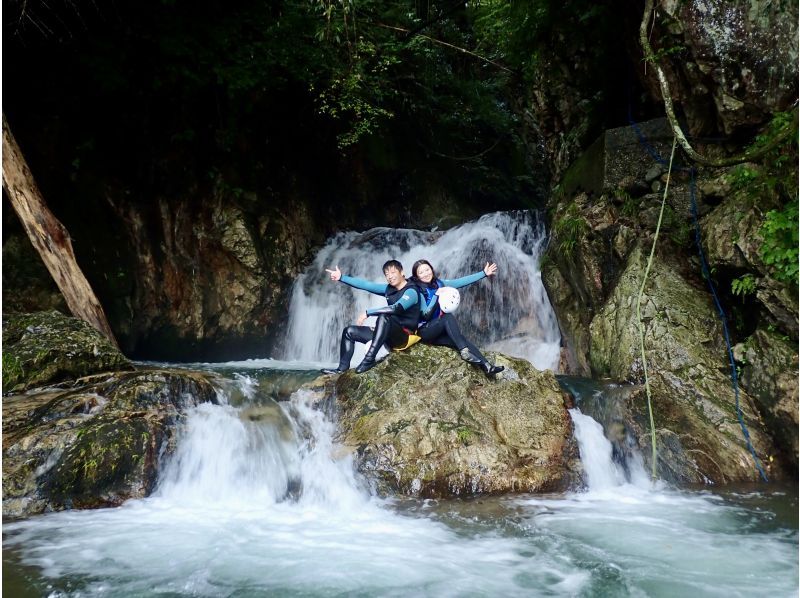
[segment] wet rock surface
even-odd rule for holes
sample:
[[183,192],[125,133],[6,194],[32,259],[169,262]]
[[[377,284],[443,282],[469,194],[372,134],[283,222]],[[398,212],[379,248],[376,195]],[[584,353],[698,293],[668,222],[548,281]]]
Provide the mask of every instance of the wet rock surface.
[[145,497],[154,489],[161,464],[175,449],[177,427],[187,409],[202,402],[216,402],[216,392],[207,375],[183,371],[148,370],[100,374],[83,378],[61,388],[52,388],[3,397],[3,516],[15,518],[69,508],[92,508],[118,505],[128,499]]
[[3,316],[3,392],[23,390],[37,386],[74,379],[102,371],[132,370],[133,366],[128,359],[101,334],[84,321],[64,315],[56,311],[27,313]]
[[358,469],[383,493],[397,493],[422,497],[462,496],[480,493],[539,492],[562,490],[579,484],[579,467],[570,418],[565,405],[565,397],[551,371],[539,372],[526,361],[495,354],[490,357],[507,369],[494,380],[487,379],[481,371],[463,362],[453,350],[417,345],[408,351],[394,354],[373,369],[360,375],[351,370],[335,378],[321,378],[315,383],[321,395],[335,394],[340,442],[355,451]]

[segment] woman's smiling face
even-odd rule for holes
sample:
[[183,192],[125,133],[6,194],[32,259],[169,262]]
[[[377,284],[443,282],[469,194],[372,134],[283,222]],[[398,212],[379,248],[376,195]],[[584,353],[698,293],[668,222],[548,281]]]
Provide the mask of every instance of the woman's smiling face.
[[418,279],[427,284],[433,281],[433,270],[429,265],[425,264],[421,264],[417,269],[416,274]]

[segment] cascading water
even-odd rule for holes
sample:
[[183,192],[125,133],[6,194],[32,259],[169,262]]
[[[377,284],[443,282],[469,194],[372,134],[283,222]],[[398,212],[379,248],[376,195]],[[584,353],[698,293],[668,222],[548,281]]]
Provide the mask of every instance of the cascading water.
[[198,406],[188,414],[175,454],[164,470],[155,496],[110,509],[54,513],[4,525],[4,589],[8,595],[87,596],[149,596],[352,595],[372,596],[609,595],[791,595],[797,591],[797,523],[779,524],[775,518],[777,500],[764,494],[728,497],[674,492],[634,483],[616,467],[609,444],[592,419],[575,411],[576,432],[589,480],[589,492],[555,497],[486,497],[473,501],[382,500],[371,496],[353,470],[351,457],[333,442],[334,425],[311,403],[311,395],[300,390],[278,405],[263,381],[242,370],[228,375],[224,386],[232,404]]
[[[373,281],[382,280],[382,264],[389,259],[399,259],[409,276],[414,262],[422,258],[430,260],[440,278],[457,278],[481,270],[487,261],[498,263],[498,274],[461,290],[462,300],[457,315],[464,333],[480,346],[528,359],[539,369],[554,369],[558,366],[560,337],[557,321],[541,280],[539,261],[547,239],[543,222],[532,212],[493,213],[442,233],[380,228],[361,233],[350,232],[337,235],[322,248],[309,268],[297,279],[292,294],[284,359],[299,361],[337,363],[340,334],[344,327],[355,322],[356,316],[369,307],[386,305],[382,298],[330,281],[325,270],[338,265],[345,274]],[[358,344],[353,363],[358,363],[366,350],[366,346]]]

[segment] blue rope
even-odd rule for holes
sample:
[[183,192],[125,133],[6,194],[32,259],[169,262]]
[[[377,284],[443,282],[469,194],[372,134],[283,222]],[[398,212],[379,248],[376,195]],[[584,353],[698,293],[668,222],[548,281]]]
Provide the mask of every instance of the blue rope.
[[[727,322],[727,318],[716,291],[702,246],[701,230],[699,224],[696,196],[695,168],[691,167],[678,169],[683,172],[690,172],[690,187],[691,209],[695,230],[695,243],[697,247],[700,259],[703,276],[707,282],[719,315],[723,329],[731,371],[731,379],[735,397],[735,404],[737,416],[747,446],[752,456],[761,478],[766,482],[768,479],[754,448],[741,410],[738,378]],[[629,110],[629,122],[639,141],[655,161],[663,165],[668,163],[649,142],[639,126],[632,118]]]

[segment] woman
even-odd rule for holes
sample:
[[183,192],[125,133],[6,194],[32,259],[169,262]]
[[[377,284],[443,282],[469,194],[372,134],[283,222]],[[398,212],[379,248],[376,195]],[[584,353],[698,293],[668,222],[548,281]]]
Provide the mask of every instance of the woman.
[[479,365],[489,378],[504,370],[504,366],[491,365],[478,348],[464,337],[453,314],[443,312],[439,309],[438,300],[439,288],[446,286],[456,288],[463,287],[495,274],[497,270],[496,264],[487,263],[482,271],[455,280],[438,279],[431,263],[423,259],[414,263],[412,270],[412,280],[425,294],[419,327],[417,333],[425,344],[451,347],[457,350],[465,361]]

